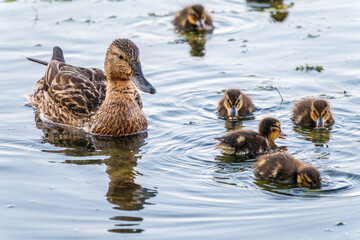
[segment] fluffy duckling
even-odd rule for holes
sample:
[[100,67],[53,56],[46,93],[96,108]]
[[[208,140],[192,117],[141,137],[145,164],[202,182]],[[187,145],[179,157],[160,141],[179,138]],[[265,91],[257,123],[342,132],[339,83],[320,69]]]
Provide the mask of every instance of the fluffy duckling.
[[282,134],[280,126],[280,122],[274,118],[268,117],[261,120],[258,127],[258,132],[250,130],[246,130],[242,129],[232,131],[220,138],[215,138],[221,142],[216,146],[216,149],[222,149],[224,154],[235,155],[254,155],[270,151],[276,149],[275,139],[280,138],[285,139],[285,135]]
[[302,186],[311,187],[320,185],[321,177],[319,171],[315,168],[309,165],[305,165],[300,161],[295,158],[289,154],[281,152],[276,152],[260,156],[254,166],[255,168],[255,173],[264,179],[270,180],[274,180],[279,182],[288,184],[292,184],[296,183]]
[[211,31],[214,29],[213,22],[211,16],[207,13],[202,5],[198,4],[194,4],[184,8],[184,9],[180,11],[176,14],[174,19],[173,22],[174,25],[186,31]]
[[329,104],[326,100],[320,99],[313,99],[309,98],[301,101],[294,106],[293,113],[293,120],[298,124],[305,126],[316,126],[317,128],[321,128],[328,127],[334,124],[334,120],[331,113]]
[[140,95],[136,89],[135,85],[141,90],[152,94],[156,92],[155,88],[146,80],[142,73],[139,55],[139,49],[133,42],[127,39],[116,39],[109,47],[106,54],[105,63],[105,74],[102,70],[94,68],[83,68],[70,65],[65,62],[62,50],[58,47],[54,47],[52,59],[49,63],[39,60],[28,58],[29,60],[46,65],[47,67],[44,77],[38,81],[38,87],[30,97],[30,103],[42,117],[51,122],[74,126],[95,134],[114,136],[119,136],[133,134],[146,130],[148,125],[146,117],[142,110],[142,103]]
[[221,99],[217,108],[217,110],[221,116],[231,118],[238,118],[243,117],[253,112],[255,108],[249,96],[241,92],[240,89],[230,89],[225,92],[225,96]]

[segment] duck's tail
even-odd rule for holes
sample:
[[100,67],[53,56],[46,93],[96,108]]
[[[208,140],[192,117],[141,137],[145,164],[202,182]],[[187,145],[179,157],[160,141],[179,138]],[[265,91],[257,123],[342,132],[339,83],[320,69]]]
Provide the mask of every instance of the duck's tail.
[[64,55],[63,57],[63,52],[61,48],[57,46],[56,45],[53,49],[53,53],[51,61],[52,60],[56,60],[60,62],[65,62]]
[[29,60],[40,64],[47,65],[48,63],[48,62],[36,59],[28,57],[26,58]]
[[[64,55],[63,57],[63,52],[61,48],[57,46],[56,45],[53,49],[53,54],[51,60],[56,60],[60,62],[65,62]],[[48,62],[41,60],[36,59],[28,57],[27,58],[28,60],[44,65],[48,65]]]

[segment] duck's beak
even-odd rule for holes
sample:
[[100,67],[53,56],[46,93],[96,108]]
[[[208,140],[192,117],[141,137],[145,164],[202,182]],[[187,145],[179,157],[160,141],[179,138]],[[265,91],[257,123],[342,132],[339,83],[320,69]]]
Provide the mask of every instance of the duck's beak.
[[201,19],[197,22],[197,26],[201,28],[205,27],[204,26],[204,23],[202,19]]
[[232,106],[230,110],[230,116],[231,118],[235,118],[236,116],[236,107],[234,106]]
[[321,116],[319,116],[316,123],[316,127],[319,128],[323,128],[324,126],[323,117]]
[[156,93],[156,89],[145,79],[142,72],[140,63],[134,61],[131,63],[132,71],[133,69],[133,74],[131,79],[136,86],[142,91],[147,92],[152,94]]
[[280,128],[280,133],[279,138],[284,139],[286,139],[287,135],[282,132]]

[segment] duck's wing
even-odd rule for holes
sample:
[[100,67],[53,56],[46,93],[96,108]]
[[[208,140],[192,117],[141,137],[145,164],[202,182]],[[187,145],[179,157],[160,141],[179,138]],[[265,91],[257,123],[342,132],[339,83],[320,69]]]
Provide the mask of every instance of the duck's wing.
[[185,27],[187,20],[187,7],[178,12],[176,14],[173,21],[173,24],[178,27],[183,28]]
[[141,97],[138,91],[136,91],[135,94],[135,100],[139,106],[141,110],[143,107],[143,105]]
[[87,116],[97,109],[101,104],[105,96],[106,78],[101,70],[88,68],[84,69],[62,63],[56,60],[52,60],[49,64],[44,79],[44,88],[49,98],[58,108],[65,109],[71,114],[78,116]]
[[253,104],[251,99],[248,95],[244,94],[242,94],[242,99],[243,103],[242,108],[241,107],[238,111],[239,116],[246,116],[248,114],[252,113],[255,109],[254,104]]
[[[79,117],[88,116],[100,106],[105,97],[106,79],[104,72],[102,70],[95,68],[83,68],[70,65],[65,63],[62,50],[58,47],[54,47],[52,59],[47,65],[45,76],[39,82],[39,86],[34,95],[33,99],[39,99],[43,105],[52,105],[51,107],[57,108],[70,114]],[[28,59],[45,65],[46,62],[34,59]],[[37,98],[36,93],[40,96]]]
[[305,99],[295,104],[294,108],[293,109],[293,121],[298,124],[306,126],[311,126],[315,124],[312,120],[310,116],[311,107],[313,99]]

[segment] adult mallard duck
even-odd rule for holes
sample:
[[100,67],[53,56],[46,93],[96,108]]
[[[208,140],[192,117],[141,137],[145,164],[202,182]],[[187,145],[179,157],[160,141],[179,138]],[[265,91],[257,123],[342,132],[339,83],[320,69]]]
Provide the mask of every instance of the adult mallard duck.
[[246,130],[242,129],[232,131],[220,138],[215,138],[221,142],[215,147],[218,149],[222,149],[224,154],[235,155],[254,155],[264,153],[277,148],[275,141],[276,138],[280,138],[285,139],[285,135],[283,135],[280,126],[280,122],[274,118],[268,117],[261,120],[258,127],[258,132],[250,130]]
[[116,39],[109,47],[106,54],[105,63],[105,74],[102,70],[95,68],[84,68],[70,65],[65,62],[62,50],[58,47],[54,47],[52,59],[49,63],[39,60],[28,58],[29,60],[46,65],[47,65],[45,76],[38,81],[37,85],[38,87],[30,97],[30,105],[35,107],[44,119],[52,122],[79,127],[90,133],[113,136],[119,136],[133,134],[146,130],[148,125],[146,117],[142,110],[142,103],[140,95],[135,88],[134,84],[141,90],[152,94],[156,92],[155,88],[144,78],[141,68],[139,56],[139,50],[133,42],[127,39]]
[[298,124],[305,126],[317,127],[318,128],[328,127],[334,124],[334,120],[331,113],[329,104],[326,100],[320,99],[314,99],[310,98],[301,101],[294,106],[293,111],[293,120]]
[[295,158],[289,154],[281,152],[276,152],[260,156],[254,166],[255,168],[255,173],[262,178],[268,180],[274,180],[279,182],[288,184],[292,184],[296,183],[302,186],[309,187],[316,186],[320,184],[321,178],[319,171],[315,168],[309,165],[305,165],[300,161]]
[[211,31],[214,29],[213,22],[211,16],[207,13],[202,5],[198,4],[194,4],[184,8],[176,14],[174,19],[173,22],[174,25],[186,31]]
[[243,117],[253,112],[255,108],[249,96],[243,93],[242,93],[240,89],[228,89],[225,93],[225,95],[220,101],[218,105],[217,110],[221,116],[231,118],[238,118]]

